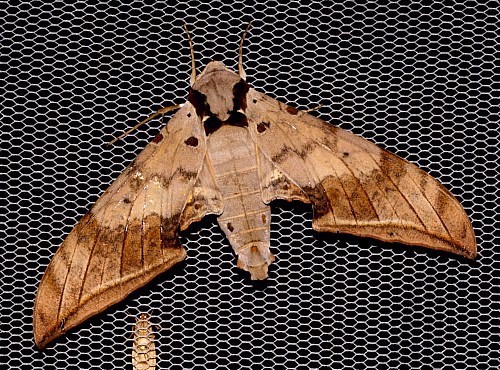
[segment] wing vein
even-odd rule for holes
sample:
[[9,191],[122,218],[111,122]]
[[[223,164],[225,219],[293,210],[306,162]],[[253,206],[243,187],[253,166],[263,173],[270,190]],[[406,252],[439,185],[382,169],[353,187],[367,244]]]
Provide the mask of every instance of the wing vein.
[[131,204],[129,211],[127,215],[125,224],[124,229],[123,241],[121,246],[120,263],[120,284],[122,287],[123,277],[123,273],[124,251],[127,238],[129,229],[130,216],[131,216],[134,205],[138,198],[141,194],[143,190],[139,191],[138,191],[135,197],[133,202],[129,203]]
[[[337,178],[345,195],[350,208],[351,213],[356,224],[358,224],[358,220],[353,206],[350,198],[344,186],[344,184],[341,180],[340,177],[337,172],[331,163],[331,167],[333,172]],[[333,207],[331,204],[330,200],[327,195],[329,207],[331,211],[332,214],[335,214]],[[323,189],[325,188],[322,185]]]
[[[86,265],[85,268],[84,277],[83,275],[82,281],[79,288],[79,293],[77,303],[78,301],[78,305],[80,304],[82,295],[83,293],[83,288],[85,285],[89,269],[92,259],[93,258],[95,249],[98,244],[102,232],[103,226],[99,224],[99,228],[97,233],[96,238],[90,251],[90,254]],[[106,214],[108,210],[106,210],[105,214]]]
[[390,181],[407,203],[418,219],[422,226],[426,232],[429,232],[425,224],[416,210],[413,205],[401,190],[392,179],[389,175],[389,174],[385,172],[382,168],[377,162],[371,153],[370,152],[370,156],[380,170],[383,175]]
[[418,189],[419,188],[422,194],[424,199],[425,199],[432,209],[435,215],[436,215],[444,229],[448,235],[450,239],[448,240],[453,241],[453,239],[454,239],[443,220],[440,215],[437,211],[432,203],[428,198],[421,186],[416,182],[410,174],[409,177]]
[[[378,181],[374,181],[374,182],[380,191],[385,195],[384,199],[385,198],[387,202],[390,206],[393,212],[396,216],[400,222],[401,226],[404,220],[405,221],[399,214],[399,213],[394,205],[389,199],[390,199],[387,193],[382,187]],[[402,196],[401,192],[399,189],[387,175],[383,172],[381,168],[377,162],[370,153],[370,158],[375,165],[379,168],[380,172],[394,187],[401,196]],[[407,199],[403,197],[405,200]]]
[[366,190],[362,184],[359,178],[355,176],[354,172],[352,170],[349,166],[341,157],[342,156],[338,156],[341,161],[349,171],[353,177],[358,183],[361,189],[362,189],[366,196],[373,211],[377,217],[377,218],[380,222],[380,217],[373,204],[371,199]]

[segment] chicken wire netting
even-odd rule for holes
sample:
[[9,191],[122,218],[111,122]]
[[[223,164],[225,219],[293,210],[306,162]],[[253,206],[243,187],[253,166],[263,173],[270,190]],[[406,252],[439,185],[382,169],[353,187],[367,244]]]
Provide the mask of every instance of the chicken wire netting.
[[[305,5],[272,1],[256,5],[193,2],[171,5],[165,1],[156,4],[82,1],[72,2],[9,1],[0,3],[2,39],[2,155],[1,332],[3,359],[8,368],[37,369],[131,368],[131,330],[138,312],[150,312],[156,325],[157,369],[251,368],[300,369],[360,368],[493,369],[499,368],[499,234],[495,223],[499,203],[498,56],[498,3],[494,1],[440,2],[312,2]],[[191,30],[199,72],[213,57],[236,69],[238,41],[249,19],[254,23],[244,47],[244,64],[250,85],[285,103],[304,109],[323,104],[311,114],[355,133],[415,163],[442,182],[461,201],[473,223],[478,243],[478,258],[473,262],[441,252],[376,242],[370,239],[314,234],[311,228],[311,208],[297,204],[277,203],[273,206],[271,247],[277,258],[266,282],[254,284],[236,268],[236,260],[226,239],[210,217],[184,234],[182,241],[188,252],[187,260],[126,299],[63,336],[44,351],[35,349],[32,334],[32,312],[37,286],[49,261],[64,238],[107,187],[155,135],[163,123],[157,119],[108,149],[104,144],[160,107],[184,101],[188,93],[190,72],[189,46],[181,24],[186,21]]]

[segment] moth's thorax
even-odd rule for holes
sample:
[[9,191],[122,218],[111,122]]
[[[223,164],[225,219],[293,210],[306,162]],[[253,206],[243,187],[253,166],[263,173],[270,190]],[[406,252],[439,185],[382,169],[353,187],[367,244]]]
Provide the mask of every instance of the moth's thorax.
[[199,117],[206,122],[206,131],[213,131],[224,124],[229,124],[244,125],[241,121],[246,121],[244,114],[246,107],[246,96],[249,88],[247,83],[237,74],[227,68],[221,62],[212,61],[207,66],[193,85],[189,94],[188,99],[194,106]]

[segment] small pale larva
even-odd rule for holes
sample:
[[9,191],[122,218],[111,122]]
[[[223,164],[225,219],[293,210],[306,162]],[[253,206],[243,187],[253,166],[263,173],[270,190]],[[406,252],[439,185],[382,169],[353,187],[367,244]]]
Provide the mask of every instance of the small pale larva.
[[142,313],[137,317],[134,329],[134,338],[132,352],[132,364],[134,370],[156,370],[156,352],[154,340],[153,326],[150,321],[150,314]]

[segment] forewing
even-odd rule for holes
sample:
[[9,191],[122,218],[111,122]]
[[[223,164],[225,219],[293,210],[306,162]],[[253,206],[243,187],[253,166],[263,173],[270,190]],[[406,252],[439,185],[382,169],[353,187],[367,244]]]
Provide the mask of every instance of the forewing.
[[[47,269],[38,288],[34,311],[34,335],[37,346],[41,348],[64,332],[121,300],[159,274],[185,258],[186,254],[178,239],[179,223],[188,198],[201,170],[206,150],[206,144],[194,108],[187,102],[152,141],[104,193],[89,212],[74,228],[57,251]],[[209,212],[211,207],[205,207],[192,217],[199,219],[203,216],[200,212]]]
[[387,241],[444,250],[471,258],[476,256],[476,242],[471,224],[463,208],[454,196],[432,177],[409,162],[376,146],[371,142],[295,109],[251,89],[248,94],[247,114],[250,132],[260,152],[261,162],[267,160],[271,163],[262,166],[273,169],[272,175],[265,171],[261,177],[264,201],[280,198],[289,200],[301,198],[296,189],[301,189],[313,206],[314,213],[313,228],[318,231],[345,233]]

